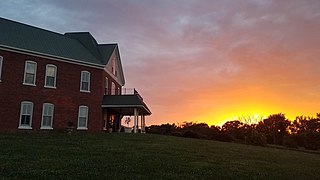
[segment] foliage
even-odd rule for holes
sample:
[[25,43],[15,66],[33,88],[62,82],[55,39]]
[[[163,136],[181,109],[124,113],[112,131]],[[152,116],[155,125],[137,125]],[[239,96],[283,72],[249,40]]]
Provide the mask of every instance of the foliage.
[[210,127],[205,123],[185,122],[179,127],[174,124],[167,124],[150,126],[147,132],[150,133],[176,136],[192,138],[197,138],[222,141],[225,142],[237,142],[255,145],[264,146],[268,144],[282,145],[291,148],[303,148],[311,150],[316,150],[320,149],[320,113],[315,117],[311,117],[299,116],[293,121],[288,120],[282,112],[277,114],[273,114],[255,124],[252,123],[256,121],[251,119],[255,117],[244,117],[240,120],[229,121],[222,125],[222,127],[216,126],[212,126]]
[[267,145],[267,140],[264,134],[259,132],[258,131],[253,129],[250,136],[247,136],[246,141],[246,143],[254,145],[263,146]]

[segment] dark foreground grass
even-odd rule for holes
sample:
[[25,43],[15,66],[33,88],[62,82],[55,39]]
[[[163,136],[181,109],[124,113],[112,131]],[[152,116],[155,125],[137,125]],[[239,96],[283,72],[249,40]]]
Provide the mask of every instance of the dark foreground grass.
[[320,155],[294,151],[220,142],[145,134],[30,134],[5,135],[1,134],[0,139],[0,175],[2,179],[320,179]]

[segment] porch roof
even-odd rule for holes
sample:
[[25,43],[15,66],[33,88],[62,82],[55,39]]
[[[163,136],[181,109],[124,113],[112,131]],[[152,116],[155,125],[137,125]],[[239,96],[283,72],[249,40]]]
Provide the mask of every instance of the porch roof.
[[137,108],[140,114],[147,115],[151,115],[151,111],[143,101],[143,99],[138,94],[135,94],[131,95],[106,95],[103,97],[102,106],[104,108],[105,108],[111,109],[123,115],[134,115],[134,109]]

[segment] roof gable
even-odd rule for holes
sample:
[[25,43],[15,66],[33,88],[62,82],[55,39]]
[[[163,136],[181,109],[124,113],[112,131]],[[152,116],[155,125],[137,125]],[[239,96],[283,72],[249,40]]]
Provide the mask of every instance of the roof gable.
[[108,49],[106,45],[105,47],[102,51],[106,53],[106,55],[107,59],[105,59],[106,63],[105,69],[119,84],[123,86],[125,83],[124,73],[123,72],[121,60],[118,48],[115,46],[112,52],[110,46]]

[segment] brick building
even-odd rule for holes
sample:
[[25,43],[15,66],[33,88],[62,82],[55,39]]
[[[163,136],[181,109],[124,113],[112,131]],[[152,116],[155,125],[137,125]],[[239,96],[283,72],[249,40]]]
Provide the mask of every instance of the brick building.
[[118,45],[114,44],[98,44],[92,35],[87,32],[78,32],[61,34],[5,19],[0,17],[0,132],[35,131],[64,131],[68,129],[93,132],[107,130],[119,131],[121,123],[121,119],[125,116],[134,116],[134,133],[139,125],[143,132],[145,124],[145,116],[152,114],[135,89],[128,93],[124,93],[122,88],[125,82]]

